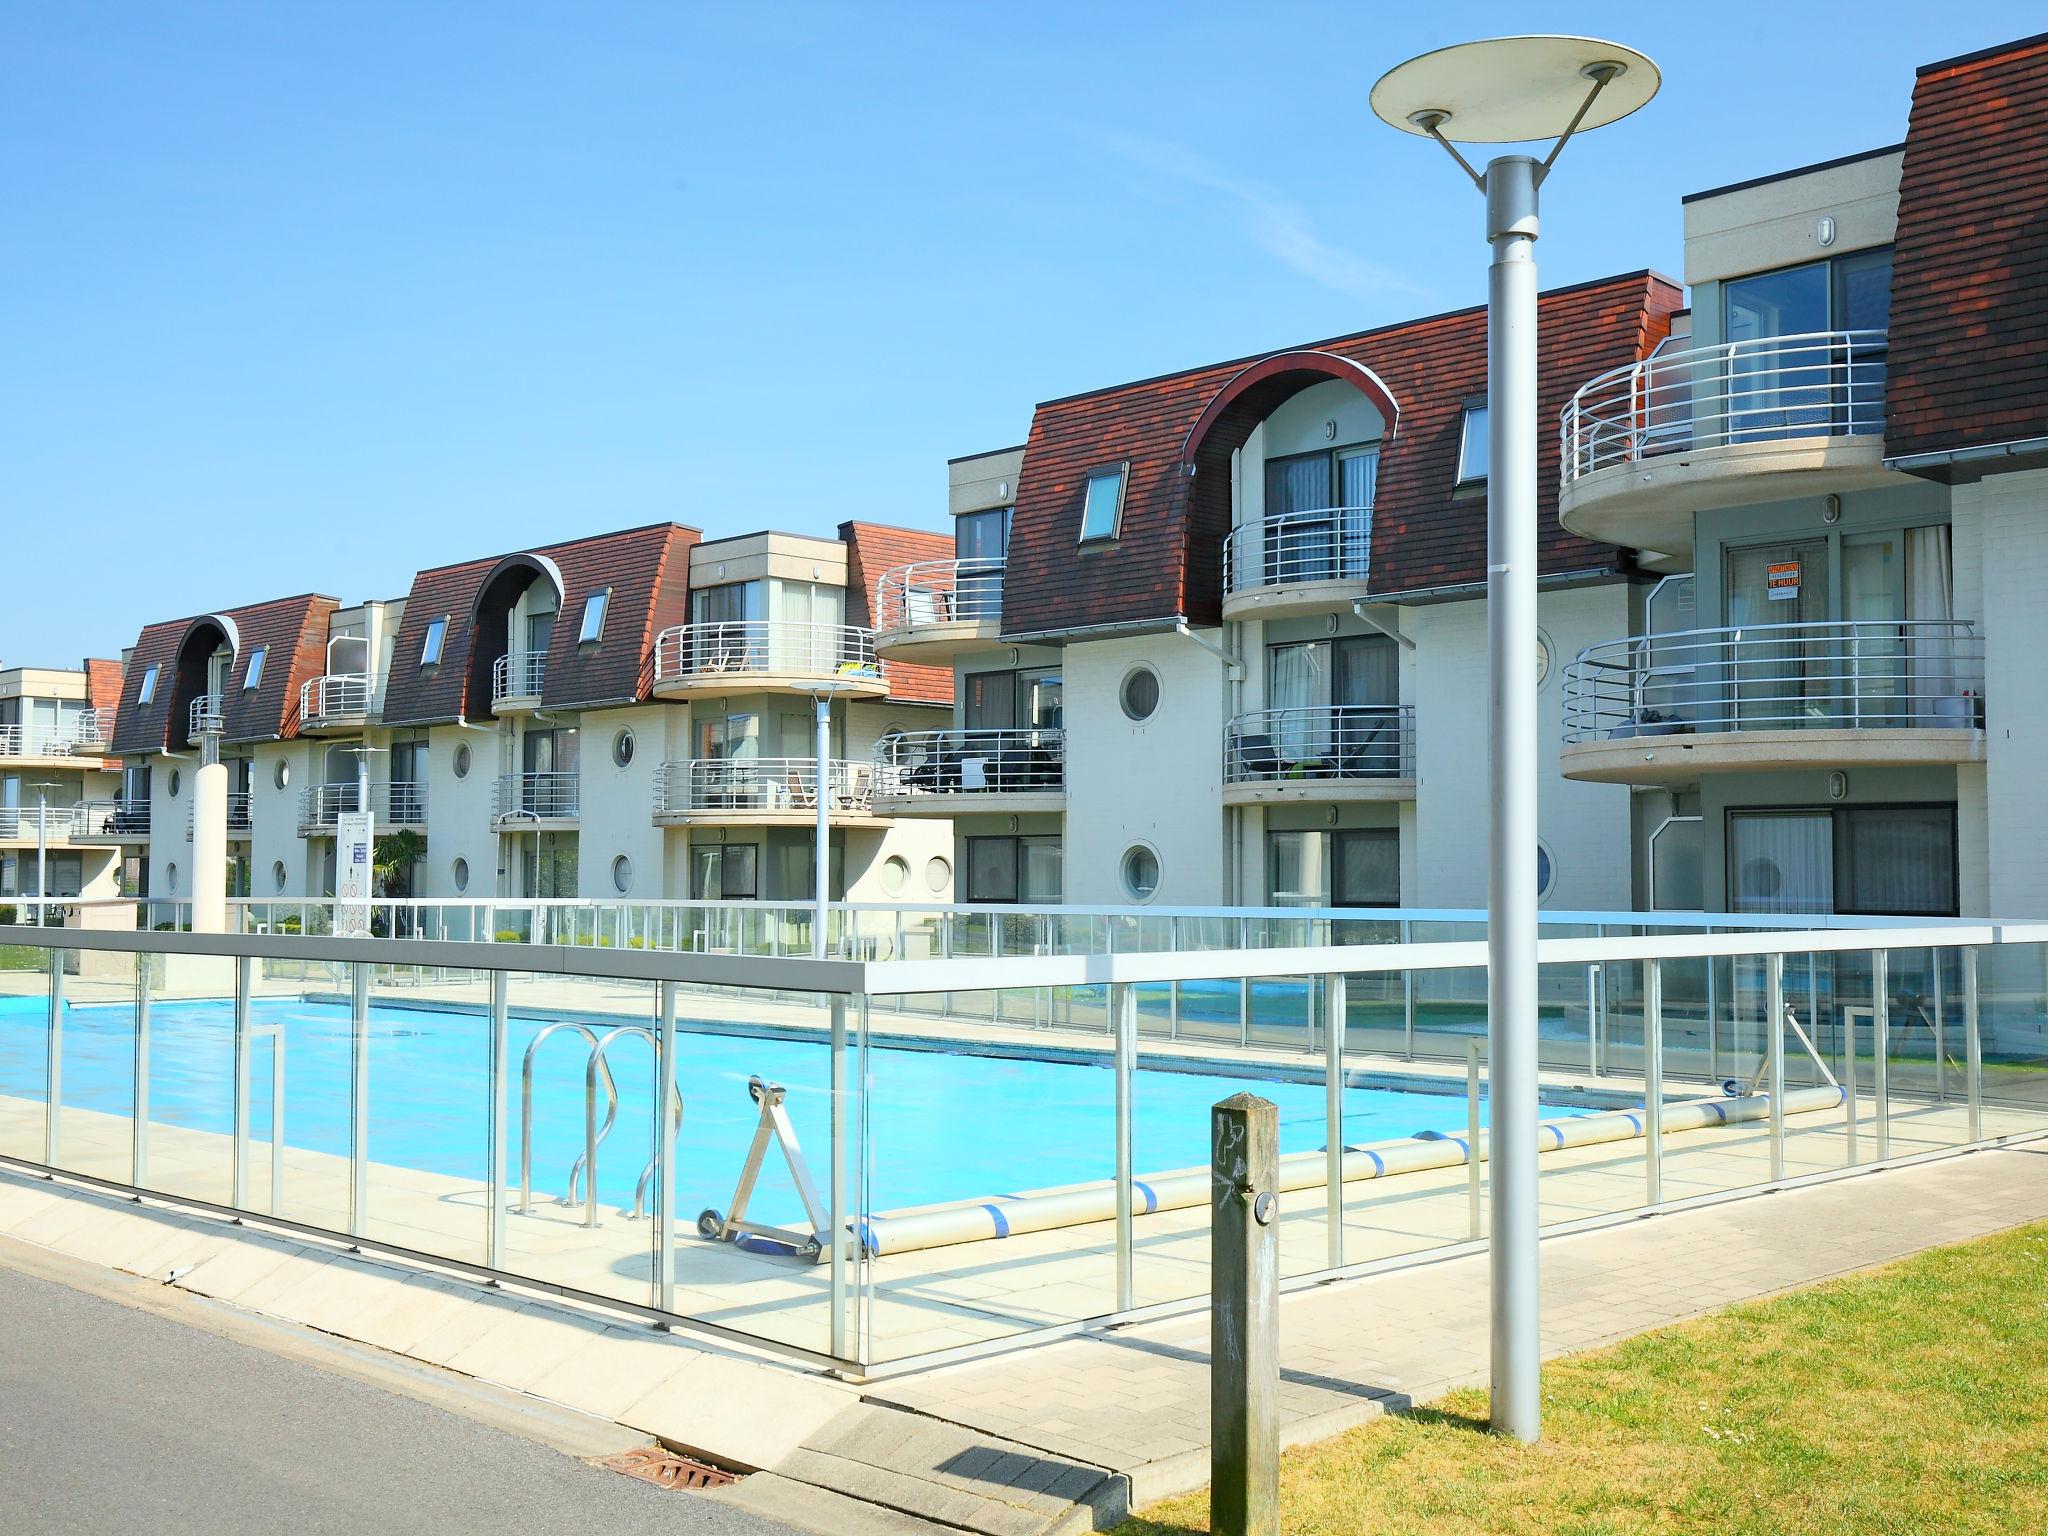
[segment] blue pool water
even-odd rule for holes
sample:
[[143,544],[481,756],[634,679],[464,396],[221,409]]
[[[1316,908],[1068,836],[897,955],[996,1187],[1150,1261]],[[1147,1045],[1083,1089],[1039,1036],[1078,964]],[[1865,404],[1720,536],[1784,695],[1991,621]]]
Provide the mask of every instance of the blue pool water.
[[[996,1195],[1109,1177],[1113,1170],[1113,1074],[1101,1064],[878,1045],[870,1052],[872,1211]],[[480,1181],[485,1174],[487,1021],[481,1014],[377,1005],[371,1015],[369,1156],[374,1161]],[[759,1114],[745,1088],[754,1074],[785,1085],[791,1118],[822,1189],[828,1130],[827,1051],[821,1042],[723,1033],[715,1020],[687,1022],[677,1068],[685,1106],[677,1153],[679,1211],[727,1207]],[[1251,1075],[1140,1069],[1135,1080],[1135,1155],[1140,1174],[1203,1164],[1209,1105],[1247,1088],[1279,1104],[1282,1153],[1317,1151],[1325,1145],[1323,1086]],[[232,1130],[232,1012],[226,999],[158,1003],[151,1008],[151,1122],[226,1134]],[[286,1042],[285,1143],[334,1155],[348,1152],[350,1012],[334,1001],[263,1001],[253,1009],[256,1023],[281,1025]],[[132,1113],[133,1015],[127,1006],[69,1005],[63,1034],[63,1104],[122,1115]],[[535,1197],[560,1195],[582,1143],[584,1041],[567,1031],[543,1045],[534,1072]],[[606,1205],[627,1206],[652,1142],[652,1051],[645,1042],[623,1038],[608,1050],[620,1093],[619,1123],[600,1149],[599,1196]],[[1344,1138],[1348,1145],[1464,1127],[1464,1096],[1352,1087],[1345,1092]],[[37,1099],[45,1095],[46,1003],[0,999],[0,1093]],[[517,1182],[520,1126],[519,1062],[544,1018],[512,1017],[507,1175]],[[251,1131],[260,1143],[270,1139],[270,1045],[252,1048]],[[774,1156],[753,1215],[794,1224],[801,1209]],[[1548,1117],[1584,1112],[1546,1105]]]

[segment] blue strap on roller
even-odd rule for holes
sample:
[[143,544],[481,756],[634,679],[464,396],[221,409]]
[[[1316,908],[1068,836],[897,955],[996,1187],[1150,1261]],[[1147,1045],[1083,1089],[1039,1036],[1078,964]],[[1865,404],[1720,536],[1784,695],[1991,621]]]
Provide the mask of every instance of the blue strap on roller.
[[1631,1124],[1637,1134],[1642,1134],[1644,1130],[1644,1120],[1633,1111],[1622,1111],[1623,1115]]
[[1375,1172],[1375,1177],[1384,1176],[1385,1166],[1382,1158],[1378,1153],[1369,1149],[1363,1149],[1365,1154],[1372,1162]]
[[980,1207],[990,1215],[996,1238],[1003,1238],[1010,1235],[1010,1227],[999,1206],[992,1204],[985,1204]]
[[1152,1188],[1140,1181],[1133,1180],[1134,1191],[1142,1195],[1144,1202],[1142,1214],[1154,1213],[1159,1208],[1156,1195]]

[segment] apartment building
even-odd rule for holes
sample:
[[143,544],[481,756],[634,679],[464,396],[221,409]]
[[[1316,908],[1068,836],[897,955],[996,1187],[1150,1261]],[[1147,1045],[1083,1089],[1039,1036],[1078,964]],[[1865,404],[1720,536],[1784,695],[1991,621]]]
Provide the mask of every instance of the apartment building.
[[113,836],[119,776],[107,753],[122,669],[117,661],[89,660],[76,670],[19,666],[0,670],[0,906],[15,908],[25,899],[107,899],[121,894],[123,873],[120,846]]
[[[1020,902],[1464,906],[1484,904],[1486,316],[1473,308],[1045,402],[1023,446],[952,463],[953,558],[885,571],[875,593],[881,655],[951,662],[956,673],[955,719],[948,731],[894,743],[880,766],[888,804],[953,819],[964,900]],[[1620,549],[1561,529],[1555,518],[1558,441],[1545,442],[1539,654],[1531,658],[1556,751],[1563,663],[1580,648],[1629,630],[1643,575]],[[1540,298],[1542,402],[1554,414],[1586,374],[1635,362],[1662,342],[1682,301],[1677,285],[1646,271],[1550,291]],[[1628,906],[1628,792],[1550,774],[1540,796],[1542,899],[1573,909]]]
[[1562,773],[1574,783],[1629,785],[1639,905],[1733,911],[2025,916],[2048,902],[2048,845],[2037,803],[2048,711],[2042,584],[2048,553],[2048,258],[2024,233],[2048,216],[2048,37],[1922,68],[1905,143],[1692,195],[1683,201],[1690,306],[1648,358],[1584,379],[1562,415],[1564,528],[1634,550],[1641,565],[1667,573],[1645,596],[1639,626],[1580,653],[1567,672]]
[[835,539],[768,532],[708,542],[683,525],[657,524],[419,571],[404,598],[352,606],[315,594],[146,626],[133,648],[112,749],[122,757],[119,829],[140,870],[138,891],[168,898],[191,894],[191,772],[210,755],[228,765],[229,894],[259,897],[325,896],[334,892],[337,820],[368,805],[385,859],[386,894],[453,897],[809,899],[818,795],[815,712],[824,701],[833,758],[824,785],[836,894],[901,895],[913,886],[951,896],[950,836],[945,825],[878,814],[872,798],[874,743],[948,709],[953,685],[945,669],[879,664],[868,625],[862,563],[940,548],[939,536],[851,523]]

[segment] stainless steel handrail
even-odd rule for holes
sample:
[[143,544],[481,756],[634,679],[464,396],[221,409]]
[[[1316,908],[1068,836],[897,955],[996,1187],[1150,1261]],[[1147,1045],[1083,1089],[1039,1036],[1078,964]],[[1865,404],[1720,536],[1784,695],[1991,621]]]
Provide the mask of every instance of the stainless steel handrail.
[[[387,825],[420,825],[426,821],[426,784],[412,781],[376,781],[371,784],[370,808],[374,819]],[[359,785],[351,781],[307,786],[301,793],[299,804],[299,825],[302,830],[334,827],[340,814],[360,810]]]
[[496,659],[493,669],[493,704],[509,698],[539,697],[543,691],[546,663],[546,652],[524,652],[502,655]]
[[1330,581],[1364,581],[1368,578],[1371,548],[1372,507],[1348,506],[1271,514],[1239,524],[1224,538],[1224,591],[1232,593],[1259,587]]
[[494,818],[533,817],[541,819],[566,819],[575,817],[579,812],[580,781],[577,772],[550,772],[509,773],[499,777],[494,788]]
[[194,698],[189,708],[189,734],[193,739],[209,734],[220,734],[224,729],[224,706],[222,694],[214,693],[205,693]]
[[809,677],[880,676],[872,629],[859,626],[801,621],[751,620],[696,623],[666,628],[656,638],[654,657],[656,683],[706,675],[789,674]]
[[369,715],[379,679],[367,674],[328,674],[306,680],[301,686],[299,714],[302,725],[315,724],[324,720]]
[[1056,793],[1064,791],[1065,731],[1059,727],[1002,729],[986,728],[903,732],[878,740],[875,759],[876,793],[884,795],[1011,793]]
[[1005,559],[990,556],[914,562],[888,569],[877,579],[874,596],[874,623],[879,632],[900,632],[927,625],[958,623],[1001,623]]
[[1235,783],[1289,780],[1409,779],[1414,777],[1414,714],[1411,706],[1334,705],[1280,708],[1250,712],[1233,718],[1225,727],[1224,782]]
[[[657,769],[655,809],[660,812],[816,808],[817,760],[809,758],[758,758],[748,757],[665,762]],[[828,765],[829,810],[865,811],[872,802],[874,771],[872,763],[834,758]]]

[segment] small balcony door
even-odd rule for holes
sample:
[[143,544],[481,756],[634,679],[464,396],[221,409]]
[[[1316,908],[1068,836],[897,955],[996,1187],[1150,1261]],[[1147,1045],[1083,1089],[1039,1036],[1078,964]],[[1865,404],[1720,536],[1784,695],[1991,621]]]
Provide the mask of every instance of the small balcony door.
[[1751,629],[1753,634],[1729,636],[1719,670],[1728,693],[1728,714],[1740,729],[1783,729],[1833,725],[1840,714],[1832,679],[1844,670],[1833,658],[1834,644],[1825,631],[1811,635],[1796,631],[1775,632],[1774,626],[1817,623],[1831,618],[1829,543],[1824,538],[1731,549],[1726,553],[1726,620],[1731,629]]

